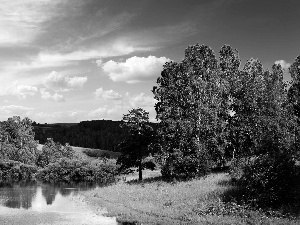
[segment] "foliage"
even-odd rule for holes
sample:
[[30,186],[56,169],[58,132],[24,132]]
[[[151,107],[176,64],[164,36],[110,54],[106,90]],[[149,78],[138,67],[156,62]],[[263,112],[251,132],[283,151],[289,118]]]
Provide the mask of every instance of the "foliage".
[[36,173],[37,173],[37,168],[34,166],[21,163],[16,161],[8,160],[6,161],[0,161],[0,181],[15,181],[26,180],[30,180],[34,178]]
[[245,166],[243,170],[243,174],[239,181],[240,186],[244,189],[244,196],[247,202],[251,202],[251,205],[255,207],[272,207],[281,205],[285,203],[292,202],[296,197],[293,192],[293,188],[295,185],[295,180],[297,176],[297,173],[294,161],[290,156],[286,155],[280,155],[275,158],[267,154],[268,155],[261,155],[253,159],[249,164]]
[[131,167],[138,167],[139,175],[139,179],[142,180],[142,170],[146,168],[151,165],[152,168],[153,164],[152,165],[148,163],[143,163],[143,159],[150,154],[150,150],[149,146],[153,140],[154,136],[153,129],[149,124],[149,113],[141,108],[136,108],[138,109],[133,109],[128,112],[130,113],[123,116],[123,122],[122,127],[128,128],[129,132],[128,138],[124,141],[118,146],[119,150],[122,154],[117,160],[117,164],[120,164],[120,171],[125,172],[131,172]]
[[12,160],[17,161],[28,164],[34,164],[36,160],[37,154],[37,143],[34,139],[34,134],[32,125],[32,121],[26,117],[22,120],[19,116],[15,116],[10,118],[6,121],[0,122],[0,159]]
[[109,159],[113,158],[117,159],[120,154],[119,152],[115,152],[103,150],[97,149],[85,149],[84,151],[83,149],[83,154],[84,152],[87,156],[95,158],[105,158]]
[[74,159],[61,158],[57,162],[51,163],[44,168],[40,170],[36,177],[46,182],[92,182],[107,183],[115,181],[115,177],[117,169],[117,167],[114,163],[98,161],[98,163],[92,163],[89,161]]
[[72,146],[97,149],[103,149],[113,151],[117,151],[117,145],[127,136],[127,132],[120,128],[121,121],[101,120],[94,120],[90,121],[83,121],[77,124],[35,124],[34,128],[35,134],[35,139],[38,140],[42,144],[46,143],[48,138],[52,138],[56,142],[64,143],[68,142]]
[[55,143],[50,137],[43,147],[41,152],[38,157],[37,161],[37,165],[41,167],[44,167],[51,163],[53,163],[57,161],[58,159],[63,158],[67,158],[71,159],[73,158],[75,153],[71,146],[67,143],[64,146],[59,143]]
[[222,97],[224,92],[222,82],[214,52],[208,46],[198,45],[190,46],[185,50],[185,57],[181,63],[171,62],[166,63],[161,74],[157,81],[158,86],[153,88],[153,92],[157,101],[155,106],[157,114],[157,118],[160,122],[160,127],[158,132],[162,149],[166,164],[164,167],[165,175],[192,177],[204,174],[208,171],[207,165],[210,160],[215,160],[222,164],[225,144],[224,139],[225,120],[220,116],[226,114],[223,104]]

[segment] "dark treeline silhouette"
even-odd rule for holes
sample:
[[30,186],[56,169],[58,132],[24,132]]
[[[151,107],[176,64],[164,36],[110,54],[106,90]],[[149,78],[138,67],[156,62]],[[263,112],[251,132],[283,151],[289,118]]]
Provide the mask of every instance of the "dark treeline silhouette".
[[[40,144],[44,144],[47,140],[47,138],[52,138],[56,142],[64,143],[68,143],[72,146],[101,149],[115,151],[117,151],[117,146],[128,136],[128,132],[120,127],[121,121],[103,120],[94,120],[90,121],[83,121],[77,124],[41,124],[33,123],[35,135],[35,140],[38,140]],[[152,125],[155,126],[155,124]]]

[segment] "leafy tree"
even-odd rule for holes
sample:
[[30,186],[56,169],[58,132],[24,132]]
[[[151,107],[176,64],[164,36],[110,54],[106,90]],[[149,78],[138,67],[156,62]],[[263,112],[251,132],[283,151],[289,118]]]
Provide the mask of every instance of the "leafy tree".
[[154,164],[147,162],[142,162],[148,155],[149,157],[150,151],[149,146],[153,140],[154,135],[153,129],[149,124],[149,113],[141,108],[137,108],[129,111],[129,114],[123,115],[122,123],[123,121],[122,127],[128,130],[129,134],[128,138],[119,145],[118,148],[122,155],[118,158],[117,163],[121,165],[120,170],[124,172],[132,172],[131,167],[138,167],[139,176],[139,180],[142,180],[142,170],[148,167],[153,168]]
[[4,159],[8,159],[28,164],[34,164],[36,160],[37,154],[37,143],[34,139],[34,134],[32,125],[32,121],[27,117],[21,120],[20,116],[15,116],[10,118],[6,121],[0,122],[0,133],[1,141],[0,139],[1,144],[0,149],[0,157]]
[[295,60],[295,62],[290,66],[289,71],[291,75],[292,79],[291,87],[289,88],[288,95],[289,102],[290,102],[293,108],[294,112],[294,113],[298,118],[298,122],[300,125],[300,54]]
[[208,46],[196,44],[198,45],[190,46],[185,50],[185,57],[181,63],[169,62],[164,65],[161,75],[157,81],[158,86],[153,87],[153,91],[155,98],[158,102],[155,106],[157,114],[157,118],[160,122],[159,134],[162,147],[164,162],[164,166],[162,172],[164,176],[171,177],[193,177],[205,173],[209,166],[208,165],[210,161],[217,161],[222,162],[225,145],[223,135],[225,127],[225,122],[220,115],[225,115],[224,108],[222,105],[222,97],[224,92],[222,82],[216,58],[214,52]]

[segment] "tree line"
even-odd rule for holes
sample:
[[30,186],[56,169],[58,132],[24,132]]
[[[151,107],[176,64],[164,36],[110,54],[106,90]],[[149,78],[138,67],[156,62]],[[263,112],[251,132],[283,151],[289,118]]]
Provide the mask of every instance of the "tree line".
[[262,63],[257,59],[248,59],[242,68],[238,51],[227,45],[222,46],[219,52],[219,59],[209,46],[196,44],[188,47],[185,51],[185,58],[180,62],[167,62],[163,67],[162,73],[152,91],[156,100],[155,109],[157,114],[158,128],[154,135],[148,125],[149,119],[146,112],[141,109],[134,109],[122,118],[124,123],[130,130],[130,137],[119,146],[124,155],[119,158],[118,163],[131,166],[136,165],[141,171],[143,159],[155,150],[156,158],[160,163],[162,176],[169,179],[188,179],[205,175],[211,170],[217,167],[230,166],[231,176],[243,192],[243,200],[255,206],[275,206],[287,202],[297,202],[298,195],[295,194],[295,186],[300,177],[300,169],[297,165],[299,161],[300,133],[300,55],[290,67],[289,72],[292,78],[291,82],[284,81],[284,71],[280,64],[274,64],[271,69],[264,69]]
[[114,151],[117,151],[117,147],[120,142],[126,137],[127,133],[126,131],[120,128],[121,121],[101,120],[94,120],[92,121],[83,121],[77,124],[71,124],[69,127],[65,124],[41,124],[33,123],[35,135],[35,140],[39,140],[39,143],[43,144],[47,142],[47,138],[52,138],[56,142],[64,143],[68,143],[72,146],[99,149]]

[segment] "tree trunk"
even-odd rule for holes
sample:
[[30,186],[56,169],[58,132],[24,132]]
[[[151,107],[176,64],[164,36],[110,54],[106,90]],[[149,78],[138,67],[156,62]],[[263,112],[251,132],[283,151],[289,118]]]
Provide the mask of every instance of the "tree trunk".
[[142,179],[142,164],[140,161],[139,165],[139,169],[138,167],[139,173],[139,181],[143,180]]

